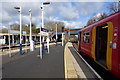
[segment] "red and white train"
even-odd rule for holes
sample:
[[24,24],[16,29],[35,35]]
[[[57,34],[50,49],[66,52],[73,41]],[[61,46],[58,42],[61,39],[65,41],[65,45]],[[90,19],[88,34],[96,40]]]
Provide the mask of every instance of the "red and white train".
[[80,35],[78,51],[79,51],[84,54],[90,57],[91,58],[100,65],[111,72],[114,75],[120,78],[120,12],[116,12],[118,13],[113,14],[102,20],[97,22],[96,23],[89,26],[85,28],[81,29],[80,33],[78,34]]

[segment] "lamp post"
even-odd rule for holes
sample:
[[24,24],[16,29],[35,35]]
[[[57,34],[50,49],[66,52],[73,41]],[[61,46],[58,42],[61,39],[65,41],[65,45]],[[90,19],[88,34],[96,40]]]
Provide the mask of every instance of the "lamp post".
[[56,26],[56,47],[57,45],[57,38],[58,40],[57,31],[57,23]]
[[19,13],[20,11],[20,55],[22,55],[22,14],[21,14],[22,12],[22,8],[20,7],[14,7],[16,10],[17,8]]
[[62,46],[64,46],[64,27],[62,27]]
[[[51,3],[49,2],[43,2],[41,6],[42,14],[42,28],[44,28],[44,10],[43,9],[44,5],[49,5]],[[42,43],[42,50],[40,49],[41,59],[43,54],[44,56],[44,38],[43,36]],[[40,29],[40,47],[41,47],[41,28]]]
[[[25,51],[27,54],[27,46],[28,42],[27,35],[25,36],[26,40],[25,38],[26,45],[26,49]],[[28,27],[28,24],[26,24],[26,27]]]
[[30,39],[30,51],[33,51],[33,46],[32,43],[33,45],[32,36],[32,29],[31,25],[32,19],[31,9],[29,9],[30,17],[30,36],[29,41]]
[[69,28],[69,42],[70,40],[70,26]]
[[11,54],[11,49],[10,38],[10,32],[11,28],[9,26],[9,57],[13,56]]

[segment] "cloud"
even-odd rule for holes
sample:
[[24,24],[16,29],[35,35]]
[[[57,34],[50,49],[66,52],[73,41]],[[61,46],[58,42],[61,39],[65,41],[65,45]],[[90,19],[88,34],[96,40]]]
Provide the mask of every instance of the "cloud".
[[70,3],[64,3],[63,5],[59,7],[60,11],[60,15],[66,20],[74,20],[79,18],[79,13],[77,9],[74,7],[76,6],[74,6]]
[[[31,9],[32,9],[32,18],[33,16],[32,20],[33,20],[32,22],[37,24],[38,22],[38,25],[41,21],[41,11],[40,9],[41,3],[32,2],[22,3],[24,2],[17,3],[19,2],[15,2],[11,3],[7,2],[2,4],[2,9],[4,13],[1,14],[3,15],[1,16],[6,17],[8,18],[3,18],[2,23],[4,23],[2,24],[9,22],[7,21],[13,21],[14,24],[15,21],[19,21],[19,13],[17,12],[18,11],[13,8],[16,6],[21,6],[22,8],[22,17],[23,15],[22,19],[24,20],[22,20],[24,24],[28,24],[29,22],[29,14],[28,10]],[[76,9],[74,9],[76,8],[72,6],[71,3],[52,3],[48,6],[44,6],[44,17],[45,23],[47,20],[47,22],[51,20],[51,17],[57,18],[58,16],[60,19],[67,20],[73,20],[78,19],[79,15]],[[68,9],[69,7],[69,11],[67,11]],[[4,14],[5,12],[5,16]],[[11,19],[12,17],[12,20]]]
[[28,16],[23,16],[22,18],[23,22],[22,20],[23,24],[29,24],[30,20],[30,17]]
[[86,2],[88,3],[84,2],[80,2],[82,3],[76,3],[76,7],[79,12],[80,15],[82,16],[86,16],[100,9],[103,5],[103,3],[101,2]]
[[2,22],[2,13],[0,13],[0,22]]
[[[46,1],[53,2],[114,2],[118,0],[48,0]],[[44,0],[1,0],[0,2],[44,2]]]
[[19,15],[18,10],[14,9],[15,6],[21,6],[22,8],[22,20],[23,24],[28,24],[29,22],[29,9],[32,9],[33,22],[36,23],[33,21],[36,21],[34,18],[38,19],[40,15],[41,11],[39,5],[40,7],[41,3],[35,3],[37,2],[32,3],[32,2],[25,3],[19,2],[21,3],[15,2],[10,3],[12,2],[3,2],[2,5],[2,12],[0,14],[0,18],[2,15],[2,24],[6,26],[6,27],[10,25],[9,24],[17,22],[15,21],[19,22]]
[[[81,22],[80,20],[82,15],[83,16],[85,17],[97,10],[101,8],[102,4],[103,3],[96,3],[90,2],[92,3],[81,2],[73,2],[75,3],[71,2],[51,2],[49,6],[44,6],[44,21],[45,23],[51,21],[61,21],[65,22],[66,27],[69,26],[74,27],[74,25],[77,29],[77,26],[80,27],[85,24],[85,22],[87,21]],[[39,27],[41,24],[41,10],[40,8],[41,4],[40,0],[39,2],[33,2],[29,0],[25,0],[29,2],[2,2],[2,14],[0,11],[0,19],[2,15],[2,22],[3,26],[4,26],[8,27],[10,24],[19,23],[19,13],[13,8],[16,6],[21,6],[22,8],[22,23],[25,24],[29,24],[30,19],[29,16],[29,9],[32,9],[32,23],[36,24]],[[4,0],[6,1],[8,0]],[[13,0],[15,1],[17,0]],[[82,24],[83,22],[84,24]],[[91,5],[92,4],[92,7]]]
[[13,20],[12,19],[8,13],[4,12],[1,14],[0,12],[0,17],[2,18],[2,22],[5,22],[6,25],[9,21]]
[[74,20],[79,18],[78,10],[74,7],[76,6],[74,6],[70,3],[63,2],[61,3],[51,3],[49,6],[45,7],[44,11],[44,15],[47,17],[52,17],[50,16],[56,17],[56,16],[60,18],[60,19],[69,20]]
[[2,29],[2,23],[0,23],[0,29]]
[[67,28],[83,28],[85,26],[86,22],[70,22],[64,21],[66,29]]

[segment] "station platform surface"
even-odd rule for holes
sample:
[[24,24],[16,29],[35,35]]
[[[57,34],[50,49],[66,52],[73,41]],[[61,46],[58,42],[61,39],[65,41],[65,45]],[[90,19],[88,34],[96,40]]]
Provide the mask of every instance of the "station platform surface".
[[65,58],[64,62],[65,60],[65,78],[71,79],[69,78],[87,79],[95,80],[98,79],[96,80],[102,79],[90,66],[84,59],[79,56],[79,54],[75,49],[72,44],[72,42],[71,44],[70,42],[66,44],[65,49],[64,58]]
[[8,55],[3,55],[2,58],[2,64],[3,62],[2,69],[2,75],[3,79],[6,78],[57,78],[66,79],[71,78],[86,79],[88,78],[95,79],[97,78],[95,74],[85,64],[82,60],[80,60],[75,51],[71,43],[67,43],[65,46],[61,46],[61,44],[60,43],[57,47],[55,44],[51,45],[50,46],[50,53],[48,54],[46,49],[44,54],[43,59],[42,59],[36,55],[40,54],[39,53],[39,48],[35,49],[35,51],[31,52],[25,53],[21,56],[20,57],[19,52],[14,53],[12,57],[8,57]]
[[[21,56],[18,54],[20,53],[16,54],[16,58],[17,57],[20,56],[19,58],[20,59],[16,59],[14,60],[10,59],[8,60],[12,60],[10,62],[6,62],[6,59],[8,59],[7,55],[6,56],[4,54],[3,59],[3,63],[6,63],[2,65],[4,66],[3,67],[2,74],[3,76],[1,77],[6,78],[64,78],[64,55],[63,57],[64,51],[64,47],[60,46],[62,45],[54,46],[56,45],[51,45],[50,48],[50,53],[48,54],[46,49],[45,51],[45,55],[44,53],[43,59],[42,59],[36,56],[39,54],[39,49],[37,49],[33,52],[27,53],[25,56],[25,54]],[[11,58],[14,58],[15,56],[13,57]]]

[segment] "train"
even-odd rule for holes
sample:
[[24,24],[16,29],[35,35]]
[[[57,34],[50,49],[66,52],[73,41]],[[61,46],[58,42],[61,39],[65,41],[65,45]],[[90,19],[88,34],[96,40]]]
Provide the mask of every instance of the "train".
[[119,23],[120,19],[120,12],[116,12],[118,13],[115,13],[95,23],[84,28],[79,31],[78,49],[79,52],[84,55],[87,56],[93,60],[97,63],[102,67],[109,71],[110,73],[119,78],[120,78],[120,21]]

